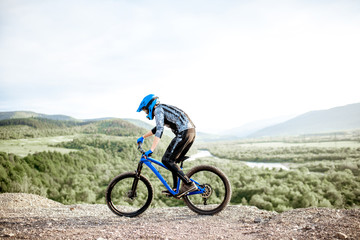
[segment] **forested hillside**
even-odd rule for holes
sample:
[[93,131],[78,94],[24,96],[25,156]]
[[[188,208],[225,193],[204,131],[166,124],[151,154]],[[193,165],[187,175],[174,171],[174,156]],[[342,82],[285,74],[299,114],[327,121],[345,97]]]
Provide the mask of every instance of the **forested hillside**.
[[38,137],[56,136],[65,135],[71,135],[76,133],[97,134],[105,134],[117,136],[140,136],[144,130],[126,121],[119,119],[115,119],[99,121],[89,121],[85,122],[75,121],[68,121],[54,120],[43,118],[19,118],[17,119],[8,119],[0,121],[0,139],[6,140],[11,139],[31,138]]
[[[0,152],[0,192],[14,192],[35,193],[63,203],[85,202],[90,203],[104,203],[104,192],[107,185],[113,177],[125,171],[135,171],[137,164],[134,160],[141,157],[136,148],[136,139],[147,131],[121,119],[116,119],[93,122],[80,122],[62,121],[37,118],[28,118],[24,119],[13,119],[0,121],[0,135],[3,142],[7,139],[31,138],[43,136],[74,135],[73,141],[58,143],[48,143],[55,147],[73,149],[69,154],[63,154],[56,151],[52,152],[38,152],[22,158],[12,153]],[[154,156],[159,158],[169,141],[168,137],[164,136]],[[145,147],[150,148],[151,140],[147,140]]]
[[[231,182],[233,193],[231,204],[253,205],[263,209],[272,210],[281,212],[289,209],[315,206],[320,207],[355,208],[360,206],[360,146],[357,134],[330,143],[325,139],[302,138],[288,142],[261,143],[237,141],[196,144],[192,153],[198,148],[207,149],[218,158],[203,158],[199,160],[185,162],[185,173],[193,166],[201,164],[209,164],[217,166],[225,172]],[[140,154],[136,148],[136,139],[148,130],[136,126],[120,119],[115,119],[92,122],[80,122],[30,118],[28,119],[14,119],[0,121],[0,129],[1,143],[10,142],[21,148],[27,144],[26,138],[40,139],[39,136],[46,136],[50,146],[56,149],[69,149],[66,153],[58,151],[37,151],[21,157],[14,152],[0,152],[0,192],[15,192],[34,193],[66,204],[75,203],[104,203],[104,196],[107,185],[113,177],[126,171],[135,171]],[[145,167],[142,173],[149,178],[154,187],[155,193],[153,206],[183,206],[183,202],[162,196],[161,192],[164,188],[158,179]],[[288,164],[290,171],[283,170],[247,167],[243,161],[280,162]],[[171,138],[164,135],[153,157],[160,159]],[[51,140],[51,136],[60,136],[67,135],[67,141],[57,142]],[[172,178],[165,170],[159,169],[170,183]],[[150,147],[152,140],[145,140],[145,149]]]
[[25,118],[43,118],[55,120],[67,120],[74,121],[77,120],[69,116],[58,114],[54,115],[50,115],[38,113],[30,111],[12,111],[10,112],[0,112],[0,120],[10,119]]

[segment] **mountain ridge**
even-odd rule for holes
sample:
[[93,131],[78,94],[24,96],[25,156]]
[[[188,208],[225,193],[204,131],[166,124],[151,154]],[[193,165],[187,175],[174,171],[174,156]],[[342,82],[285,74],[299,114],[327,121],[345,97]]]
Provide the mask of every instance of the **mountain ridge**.
[[12,119],[25,118],[37,117],[40,118],[45,118],[53,120],[59,120],[80,121],[72,117],[66,115],[58,114],[51,115],[33,112],[34,111],[9,111],[7,112],[0,112],[0,120]]
[[294,117],[295,116],[281,116],[279,117],[271,118],[267,119],[263,119],[246,123],[238,127],[226,130],[221,132],[220,134],[224,136],[231,136],[239,138],[243,138],[248,136],[264,128],[278,124],[286,121]]
[[334,107],[329,109],[310,111],[300,115],[285,122],[264,128],[248,136],[253,138],[262,137],[287,136],[291,136],[311,134],[329,133],[334,132],[345,131],[349,131],[353,130],[360,129],[360,103],[355,103],[342,106]]
[[[200,141],[213,141],[232,140],[240,138],[257,138],[266,137],[289,136],[294,136],[310,134],[332,133],[335,132],[347,131],[360,129],[360,102],[341,106],[339,106],[327,109],[310,111],[291,118],[288,116],[266,119],[245,124],[237,128],[230,129],[218,134],[211,134],[203,132],[199,132],[198,136]],[[115,118],[107,117],[92,119],[76,119],[70,116],[58,114],[54,115],[50,115],[28,111],[12,111],[8,112],[0,112],[0,120],[22,118],[45,118],[55,120],[84,122],[93,121],[98,121],[112,119],[117,119]],[[124,120],[142,128],[148,129],[152,128],[152,125],[143,121],[135,119],[124,118],[121,120]]]

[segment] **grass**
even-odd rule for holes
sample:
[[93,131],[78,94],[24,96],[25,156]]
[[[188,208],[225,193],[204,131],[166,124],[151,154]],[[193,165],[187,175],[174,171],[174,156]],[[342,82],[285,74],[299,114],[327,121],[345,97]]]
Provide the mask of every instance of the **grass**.
[[6,140],[0,140],[0,152],[12,153],[22,157],[38,152],[47,151],[56,151],[62,153],[68,153],[76,150],[56,147],[52,147],[52,145],[62,142],[72,141],[76,135],[69,136],[64,136],[46,137],[26,139]]
[[[90,135],[84,134],[77,134],[75,135],[58,136],[48,137],[32,138],[26,139],[4,140],[0,140],[0,152],[12,153],[17,155],[21,157],[27,156],[29,154],[33,154],[37,152],[50,151],[54,151],[62,153],[67,153],[72,152],[78,150],[65,148],[57,147],[52,146],[62,142],[67,142],[71,141],[76,138],[86,138]],[[132,137],[114,136],[110,136],[103,134],[95,134],[102,137],[102,139],[119,141],[125,139]]]

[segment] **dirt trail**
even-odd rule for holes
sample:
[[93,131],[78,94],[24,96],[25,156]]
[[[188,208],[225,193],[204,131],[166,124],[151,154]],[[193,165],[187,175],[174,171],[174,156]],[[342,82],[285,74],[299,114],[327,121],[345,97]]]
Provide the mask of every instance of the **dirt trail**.
[[0,239],[95,239],[99,240],[108,239],[268,239],[360,239],[360,209],[352,210],[317,208],[298,209],[286,212],[281,214],[260,210],[255,207],[243,206],[230,206],[216,216],[201,216],[194,213],[185,207],[161,208],[151,208],[139,217],[133,218],[117,217],[104,205],[96,204],[64,205],[36,195],[26,194],[6,194],[0,194]]

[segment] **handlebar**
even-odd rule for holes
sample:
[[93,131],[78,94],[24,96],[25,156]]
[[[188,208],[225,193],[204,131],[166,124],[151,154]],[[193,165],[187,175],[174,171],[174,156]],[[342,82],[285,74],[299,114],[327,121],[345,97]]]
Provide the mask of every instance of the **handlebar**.
[[145,151],[142,147],[142,143],[140,143],[142,142],[138,143],[138,150],[143,154],[145,154]]

